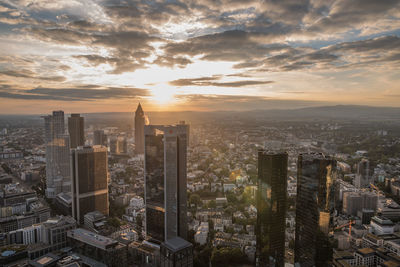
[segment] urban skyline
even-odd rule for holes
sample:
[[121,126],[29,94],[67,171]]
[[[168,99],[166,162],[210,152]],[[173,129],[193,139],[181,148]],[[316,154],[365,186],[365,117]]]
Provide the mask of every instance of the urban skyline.
[[[400,264],[396,242],[400,242],[397,229],[400,224],[400,153],[398,132],[399,122],[390,115],[382,122],[373,118],[345,119],[306,119],[290,117],[285,119],[272,120],[256,113],[227,113],[187,122],[183,113],[174,113],[175,124],[146,124],[150,121],[161,120],[144,114],[142,106],[138,104],[138,113],[118,122],[119,113],[113,115],[114,120],[106,120],[106,114],[99,114],[97,120],[87,115],[72,114],[66,121],[62,109],[32,121],[36,126],[7,123],[0,133],[4,147],[0,152],[1,166],[0,201],[0,249],[20,249],[21,253],[2,254],[0,261],[11,263],[28,255],[32,262],[40,262],[61,254],[55,261],[89,261],[112,266],[166,266],[177,264],[190,267],[221,266],[226,264],[234,266],[346,266],[390,266]],[[60,175],[60,166],[70,166],[69,180]],[[142,138],[144,142],[144,153],[136,149]],[[71,135],[79,144],[75,149],[70,143]],[[67,256],[63,251],[68,245],[71,249]],[[167,112],[164,122],[171,120]],[[23,140],[31,140],[22,146]]]
[[392,267],[400,265],[400,0],[31,0],[0,0],[0,266],[193,267]]

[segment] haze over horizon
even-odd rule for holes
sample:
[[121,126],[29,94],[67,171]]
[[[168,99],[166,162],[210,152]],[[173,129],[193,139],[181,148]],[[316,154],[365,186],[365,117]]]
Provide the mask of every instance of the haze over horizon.
[[119,1],[115,0],[65,1],[0,0],[0,114],[42,114],[61,109],[68,113],[115,112],[133,112],[139,100],[147,111],[187,111],[282,109],[334,105],[362,105],[392,107],[400,107],[400,2],[395,0],[378,1],[374,0],[247,1],[229,0],[211,1]]

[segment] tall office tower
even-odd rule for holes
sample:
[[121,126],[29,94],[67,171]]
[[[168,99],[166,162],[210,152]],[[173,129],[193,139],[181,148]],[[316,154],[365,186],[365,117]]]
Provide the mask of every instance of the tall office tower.
[[369,163],[368,159],[362,159],[357,165],[357,171],[355,179],[355,186],[358,188],[362,188],[367,187],[373,182],[371,179],[369,168]]
[[286,152],[277,153],[260,150],[258,153],[258,179],[257,202],[257,216],[256,231],[257,243],[256,247],[257,257],[257,266],[284,266],[285,250],[285,235],[287,199],[287,178],[288,156]]
[[85,142],[84,129],[84,118],[79,115],[81,114],[71,114],[71,117],[68,118],[68,130],[70,137],[70,146],[71,148],[75,148],[79,146],[84,146]]
[[114,137],[110,137],[110,151],[111,153],[116,155],[127,154],[127,141],[125,137],[123,136],[112,136]]
[[104,134],[104,130],[95,130],[94,133],[94,137],[93,144],[96,145],[108,146],[107,143],[107,135]]
[[327,235],[331,226],[332,214],[334,206],[334,181],[336,177],[336,160],[326,156],[321,153],[307,153],[299,155],[298,160],[297,185],[296,214],[295,252],[295,263],[300,263],[301,267],[316,266],[325,266],[323,263],[331,257],[331,250]]
[[186,175],[187,161],[187,143],[188,129],[187,125],[180,124],[172,126],[163,126],[149,125],[144,127],[145,141],[145,195],[146,217],[146,232],[149,239],[160,243],[178,236],[184,239],[187,239],[187,209],[186,205],[187,199],[187,179]]
[[46,196],[49,198],[54,198],[58,194],[62,192],[70,192],[71,183],[70,179],[69,142],[69,136],[65,134],[64,115],[64,111],[53,111],[53,115],[44,116],[45,137],[46,149]]
[[108,176],[107,148],[102,146],[87,146],[83,147],[79,147],[71,150],[72,189],[72,214],[79,224],[84,224],[84,215],[90,212],[99,211],[108,217],[109,213],[108,190],[107,180]]
[[136,153],[141,154],[145,153],[144,152],[144,135],[145,117],[144,112],[142,108],[140,102],[135,113],[135,145]]

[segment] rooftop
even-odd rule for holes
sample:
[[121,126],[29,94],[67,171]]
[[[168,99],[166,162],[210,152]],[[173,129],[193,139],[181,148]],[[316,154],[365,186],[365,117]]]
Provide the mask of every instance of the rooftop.
[[163,244],[165,247],[174,252],[177,252],[183,249],[188,248],[192,246],[192,244],[185,240],[179,237],[175,237],[170,239],[169,239],[165,242]]
[[359,249],[358,248],[357,253],[365,255],[371,254],[375,253],[375,250],[371,248],[361,248],[363,249]]
[[117,241],[107,237],[96,234],[87,230],[80,228],[79,228],[68,231],[67,236],[69,237],[82,242],[96,247],[104,250],[117,245],[118,243]]
[[36,267],[45,266],[49,266],[53,264],[59,260],[60,258],[60,257],[54,254],[50,253],[48,253],[34,260],[29,261],[29,265],[32,266]]

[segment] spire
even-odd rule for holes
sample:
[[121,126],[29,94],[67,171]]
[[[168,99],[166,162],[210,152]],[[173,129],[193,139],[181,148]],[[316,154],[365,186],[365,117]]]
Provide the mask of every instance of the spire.
[[137,108],[137,109],[135,113],[135,115],[138,114],[144,115],[144,112],[141,106],[140,101]]

